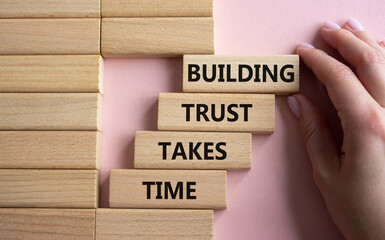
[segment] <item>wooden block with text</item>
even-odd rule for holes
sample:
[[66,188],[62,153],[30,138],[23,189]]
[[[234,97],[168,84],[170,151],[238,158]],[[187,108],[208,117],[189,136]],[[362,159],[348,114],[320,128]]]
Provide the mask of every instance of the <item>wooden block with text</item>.
[[96,55],[49,55],[41,56],[35,55],[33,56],[0,56],[0,92],[8,92],[12,93],[19,92],[91,92],[97,93],[102,91],[103,57]]
[[101,137],[99,131],[0,131],[0,168],[40,168],[75,169],[99,169],[100,156],[100,145]]
[[41,170],[19,169],[0,169],[0,207],[19,207],[52,208],[96,208],[98,205],[98,170]]
[[90,17],[96,18],[100,17],[100,0],[83,0],[79,1],[67,0],[0,0],[0,18],[75,18]]
[[214,92],[261,93],[288,94],[292,94],[299,91],[299,55],[243,56],[199,55],[184,55],[183,62],[183,92]]
[[79,19],[0,19],[0,55],[84,55],[100,55],[100,19],[83,18]]
[[101,95],[96,93],[0,93],[0,130],[100,130],[101,120]]
[[110,175],[110,207],[115,208],[177,208],[188,209],[192,208],[203,209],[222,209],[226,208],[226,171],[216,170],[143,170],[121,169],[113,169]]
[[135,136],[135,151],[134,164],[135,168],[166,169],[250,169],[251,165],[251,133],[231,133],[197,132],[178,132],[146,131],[138,131]]
[[153,239],[160,240],[178,239],[182,240],[211,240],[213,235],[213,210],[182,210],[160,209],[96,209],[96,240],[114,239],[115,240],[124,240],[128,239],[143,240]]
[[231,131],[240,132],[265,133],[271,133],[274,131],[275,101],[275,96],[271,94],[212,94],[180,93],[159,93],[158,120],[158,130],[165,130],[188,131]]
[[0,208],[0,240],[6,240],[10,239],[15,240],[40,240],[44,239],[57,240],[94,240],[95,224],[95,209],[39,209],[17,208]]
[[102,18],[101,41],[101,51],[103,57],[121,57],[154,56],[179,56],[185,54],[210,54],[214,53],[214,21],[212,17],[204,17],[200,18]]
[[172,0],[174,1],[165,0],[102,0],[102,17],[209,17],[213,16],[213,0]]

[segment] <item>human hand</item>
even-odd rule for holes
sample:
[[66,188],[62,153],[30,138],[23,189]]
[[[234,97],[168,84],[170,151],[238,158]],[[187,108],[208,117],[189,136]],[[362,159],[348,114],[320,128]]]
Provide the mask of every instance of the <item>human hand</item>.
[[320,31],[324,41],[332,47],[338,50],[339,54],[351,65],[352,69],[318,49],[308,44],[302,44],[297,48],[297,52],[307,67],[311,69],[325,87],[341,121],[344,135],[342,149],[339,150],[324,112],[305,96],[298,94],[288,98],[288,103],[293,113],[298,117],[301,131],[313,168],[313,174],[315,182],[323,196],[330,215],[347,240],[370,240],[385,239],[385,91],[385,42],[378,43],[368,32],[364,31],[361,25],[357,20],[351,18],[340,28],[336,23],[326,22]]

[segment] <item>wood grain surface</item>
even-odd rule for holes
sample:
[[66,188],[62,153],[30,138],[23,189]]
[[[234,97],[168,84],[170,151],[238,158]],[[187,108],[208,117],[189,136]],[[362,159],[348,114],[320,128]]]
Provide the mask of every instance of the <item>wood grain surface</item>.
[[0,131],[0,168],[44,168],[67,169],[99,169],[100,161],[101,134],[96,131]]
[[98,205],[98,170],[38,170],[16,169],[0,169],[0,207],[16,207],[53,208],[96,208]]
[[167,57],[174,56],[180,56],[184,54],[210,54],[214,53],[214,22],[212,17],[192,18],[181,18],[102,18],[101,43],[101,51],[103,57],[120,57],[118,58],[145,56],[143,57],[163,56]]
[[96,93],[0,93],[0,130],[100,130],[101,124],[101,95]]
[[166,0],[102,0],[102,17],[209,17],[213,16],[213,0],[172,0],[174,1]]
[[95,222],[95,209],[39,209],[17,208],[0,208],[0,240],[41,240],[45,239],[54,240],[94,240]]
[[0,19],[0,55],[95,55],[100,55],[100,19],[82,18],[76,19]]
[[108,240],[106,239],[121,240],[131,239],[140,240],[147,240],[151,239],[162,240],[176,239],[185,240],[208,240],[212,239],[213,219],[213,210],[181,210],[159,209],[154,210],[150,209],[96,209],[96,240]]
[[36,55],[32,56],[0,56],[0,92],[7,92],[11,93],[22,92],[57,92],[92,92],[97,93],[102,91],[103,57],[96,55],[49,55],[41,56]]
[[83,0],[79,1],[69,0],[0,0],[0,18],[79,18],[92,17],[96,18],[100,17],[100,0]]

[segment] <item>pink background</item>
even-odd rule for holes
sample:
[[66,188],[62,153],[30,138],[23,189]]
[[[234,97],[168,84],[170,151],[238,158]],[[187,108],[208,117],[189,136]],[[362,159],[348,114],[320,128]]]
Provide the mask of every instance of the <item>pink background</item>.
[[[226,210],[215,211],[214,226],[214,240],[236,239],[283,239],[287,240],[294,239],[330,240],[343,239],[329,217],[321,197],[312,180],[311,166],[299,134],[297,121],[288,109],[285,97],[276,97],[276,129],[273,135],[253,135],[252,169],[248,171],[228,171],[228,204]],[[383,0],[320,0],[316,1],[304,0],[291,1],[275,0],[264,1],[252,0],[214,0],[215,36],[216,54],[291,54],[298,43],[303,41],[311,43],[320,48],[328,50],[320,37],[319,28],[326,19],[342,25],[348,17],[353,16],[360,20],[364,27],[380,39],[385,36],[384,20],[385,4]],[[134,132],[140,130],[157,130],[157,98],[159,92],[182,92],[182,59],[105,59],[103,109],[103,134],[101,180],[101,207],[108,207],[108,192],[109,170],[113,168],[133,168]],[[307,69],[301,68],[301,92],[316,100],[329,114],[335,130],[339,131],[336,116],[322,87]]]

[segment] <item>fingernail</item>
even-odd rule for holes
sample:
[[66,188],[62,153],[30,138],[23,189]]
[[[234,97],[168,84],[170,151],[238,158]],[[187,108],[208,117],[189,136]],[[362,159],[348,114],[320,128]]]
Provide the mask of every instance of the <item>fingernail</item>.
[[287,102],[290,109],[293,114],[298,118],[300,117],[300,106],[298,102],[295,97],[290,96],[287,98]]
[[299,45],[299,47],[308,48],[316,48],[312,45],[304,42],[301,42]]
[[356,19],[352,17],[350,17],[347,22],[348,26],[354,30],[356,30],[360,31],[364,30],[364,29],[360,22]]
[[331,29],[339,29],[340,27],[339,25],[335,23],[330,21],[325,21],[323,26],[326,28]]

